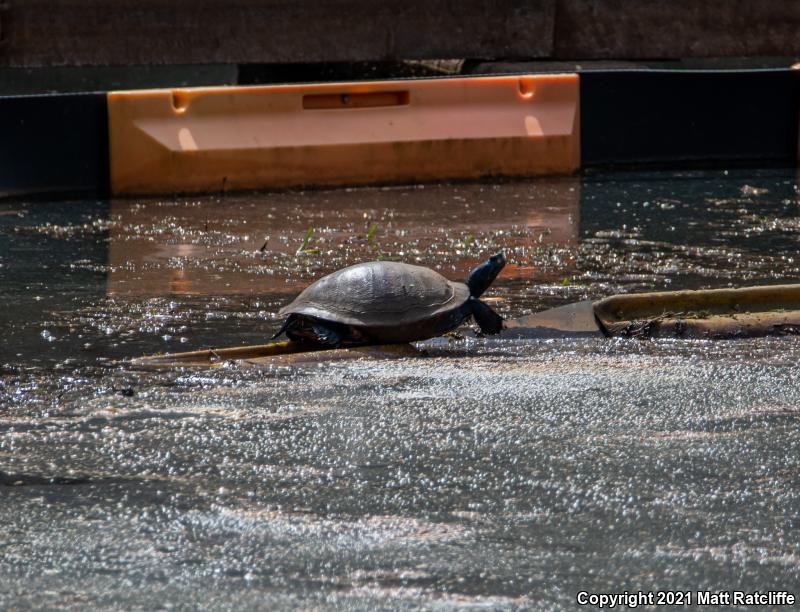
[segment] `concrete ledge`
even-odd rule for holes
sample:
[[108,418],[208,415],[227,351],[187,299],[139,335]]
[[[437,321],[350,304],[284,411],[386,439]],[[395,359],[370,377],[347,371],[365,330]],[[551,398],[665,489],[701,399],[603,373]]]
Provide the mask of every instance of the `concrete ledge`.
[[555,25],[553,57],[563,59],[592,58],[647,59],[698,57],[795,56],[800,52],[800,4],[794,0],[671,0],[664,2],[649,0],[558,0],[558,16]]
[[4,0],[0,14],[0,66],[17,67],[64,65],[107,65],[380,61],[400,58],[407,59],[481,57],[543,57],[551,51],[555,0],[532,0],[522,3],[511,0],[488,2],[481,0],[329,0],[324,2],[307,0],[109,0]]
[[564,60],[593,59],[674,59],[694,57],[800,56],[800,4],[795,0],[673,0],[664,3],[651,0],[460,0],[327,0],[41,0],[1,0],[0,5],[0,67],[165,65],[170,64],[256,64],[402,61],[412,59]]

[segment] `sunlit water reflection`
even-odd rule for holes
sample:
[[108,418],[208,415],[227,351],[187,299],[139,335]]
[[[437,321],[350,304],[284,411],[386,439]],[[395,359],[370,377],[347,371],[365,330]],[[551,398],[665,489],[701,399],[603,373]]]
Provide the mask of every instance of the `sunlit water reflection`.
[[612,174],[580,179],[106,202],[0,203],[0,327],[0,514],[6,527],[0,541],[0,606],[153,607],[202,601],[207,607],[394,607],[405,606],[570,607],[578,590],[607,592],[642,589],[791,589],[800,583],[800,404],[797,387],[800,346],[796,337],[724,342],[608,340],[464,341],[432,344],[425,358],[207,371],[140,372],[113,360],[150,353],[261,342],[280,324],[273,313],[311,280],[338,267],[380,257],[428,265],[457,280],[486,256],[502,248],[511,262],[487,295],[497,310],[512,317],[566,302],[622,292],[799,281],[800,208],[793,170]]

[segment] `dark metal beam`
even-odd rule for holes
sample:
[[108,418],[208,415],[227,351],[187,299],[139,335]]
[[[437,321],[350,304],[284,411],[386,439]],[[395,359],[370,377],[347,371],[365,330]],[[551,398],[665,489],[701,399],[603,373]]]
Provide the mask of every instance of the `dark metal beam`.
[[661,164],[691,165],[693,161],[709,162],[740,161],[751,163],[795,163],[798,158],[798,110],[800,106],[800,71],[784,69],[748,71],[594,71],[581,73],[581,153],[583,166]]
[[105,93],[92,94],[69,94],[13,97],[0,97],[0,197],[47,192],[91,194],[102,195],[108,193],[109,175],[107,106]]

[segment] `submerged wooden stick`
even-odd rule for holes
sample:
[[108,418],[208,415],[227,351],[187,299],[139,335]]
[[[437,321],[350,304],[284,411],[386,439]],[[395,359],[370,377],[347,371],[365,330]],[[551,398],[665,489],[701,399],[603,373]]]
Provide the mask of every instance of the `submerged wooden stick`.
[[202,350],[142,357],[131,360],[129,364],[135,367],[217,367],[225,363],[232,362],[245,366],[283,365],[354,359],[366,357],[384,358],[396,358],[418,356],[423,353],[407,343],[388,345],[370,345],[346,348],[334,348],[316,344],[287,341],[266,344]]
[[159,355],[146,356],[134,359],[130,363],[135,366],[210,366],[233,360],[247,360],[266,357],[318,351],[330,350],[334,347],[327,347],[322,345],[289,341],[281,341],[264,344],[214,349],[214,348],[192,351]]

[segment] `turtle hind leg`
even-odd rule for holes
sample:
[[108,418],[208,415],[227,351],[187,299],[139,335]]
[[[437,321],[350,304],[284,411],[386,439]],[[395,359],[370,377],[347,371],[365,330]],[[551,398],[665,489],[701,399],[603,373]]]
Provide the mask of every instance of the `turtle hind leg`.
[[469,301],[471,308],[471,314],[478,325],[482,333],[488,335],[498,334],[503,328],[503,318],[494,311],[491,307],[477,299],[473,299]]

